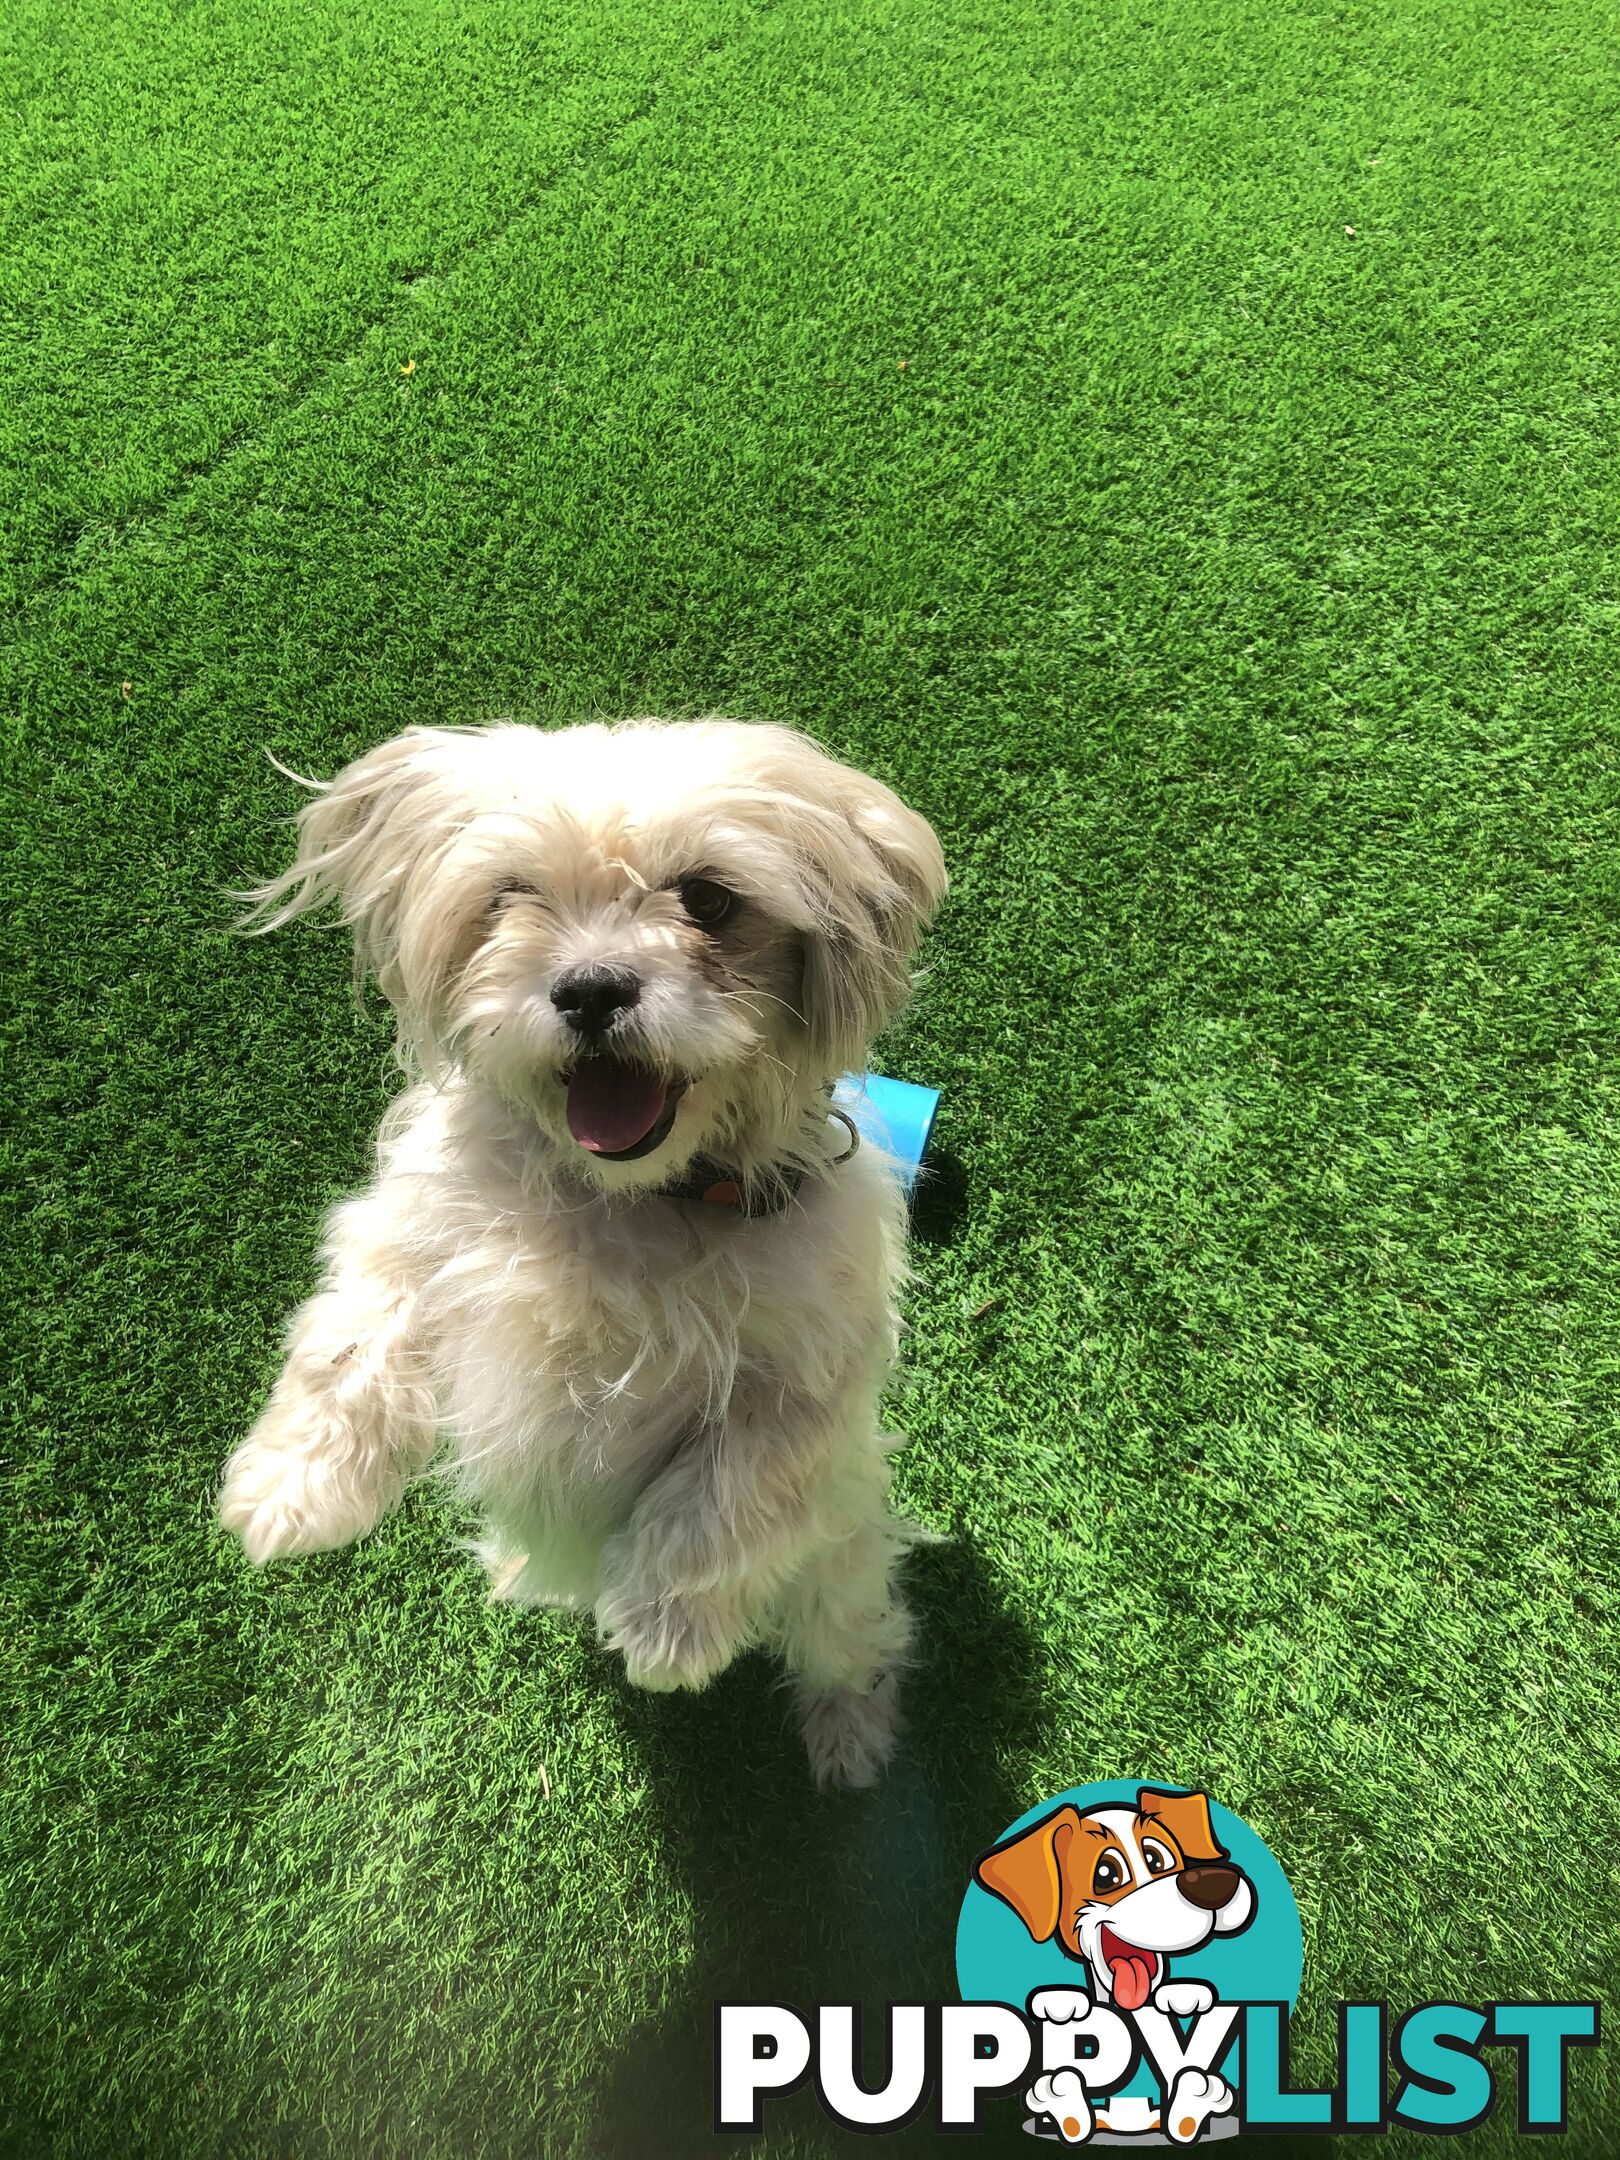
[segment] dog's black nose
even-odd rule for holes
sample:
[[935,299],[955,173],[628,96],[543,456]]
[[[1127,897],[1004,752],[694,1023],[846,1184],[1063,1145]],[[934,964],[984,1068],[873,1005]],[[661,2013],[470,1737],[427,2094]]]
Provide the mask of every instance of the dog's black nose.
[[1220,1865],[1204,1865],[1185,1868],[1177,1879],[1180,1892],[1193,1905],[1207,1911],[1218,1911],[1231,1902],[1237,1891],[1240,1878],[1236,1870]]
[[642,986],[636,974],[623,967],[593,966],[566,971],[551,988],[551,999],[570,1027],[583,1034],[603,1033],[620,1012],[634,1007],[639,1001]]

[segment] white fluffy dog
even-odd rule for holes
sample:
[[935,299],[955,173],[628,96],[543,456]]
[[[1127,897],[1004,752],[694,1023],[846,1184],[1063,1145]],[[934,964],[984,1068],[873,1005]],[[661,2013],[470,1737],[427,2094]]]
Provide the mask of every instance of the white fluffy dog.
[[229,1462],[219,1512],[254,1562],[342,1545],[371,1531],[445,1437],[448,1465],[489,1525],[481,1553],[499,1595],[586,1608],[641,1687],[701,1687],[751,1642],[773,1644],[794,1676],[813,1770],[821,1782],[869,1783],[890,1754],[910,1623],[893,1577],[906,1528],[887,1514],[892,1446],[877,1424],[878,1398],[896,1345],[904,1208],[891,1168],[829,1115],[827,1089],[907,996],[915,941],[947,885],[936,835],[890,791],[780,726],[709,722],[410,730],[352,763],[303,810],[293,866],[253,896],[262,928],[334,901],[397,1015],[401,1057],[418,1077],[383,1119],[374,1182],[329,1217],[322,1285],[291,1322],[288,1357],[263,1415]]

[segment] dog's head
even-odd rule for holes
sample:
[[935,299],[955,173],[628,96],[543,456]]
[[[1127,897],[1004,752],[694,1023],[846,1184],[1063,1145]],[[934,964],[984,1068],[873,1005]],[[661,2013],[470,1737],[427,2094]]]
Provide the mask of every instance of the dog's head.
[[905,1000],[917,937],[946,888],[936,835],[888,789],[784,727],[711,721],[593,725],[551,732],[514,724],[478,729],[412,729],[350,764],[303,810],[295,863],[254,897],[262,928],[333,900],[355,932],[357,955],[398,1011],[402,1040],[429,1073],[468,1069],[531,1114],[570,1165],[611,1190],[663,1184],[695,1154],[727,1152],[745,1171],[776,1159],[823,1082],[861,1063],[870,1037]]
[[1069,1956],[1087,1964],[1098,1996],[1126,2010],[1141,2008],[1165,1976],[1169,1954],[1197,1948],[1216,1934],[1236,1934],[1248,1925],[1254,1910],[1254,1889],[1215,1838],[1206,1795],[1139,1788],[1136,1807],[1106,1805],[1081,1813],[1070,1803],[982,1856],[975,1864],[974,1879],[1014,1909],[1036,1942],[1055,1939]]

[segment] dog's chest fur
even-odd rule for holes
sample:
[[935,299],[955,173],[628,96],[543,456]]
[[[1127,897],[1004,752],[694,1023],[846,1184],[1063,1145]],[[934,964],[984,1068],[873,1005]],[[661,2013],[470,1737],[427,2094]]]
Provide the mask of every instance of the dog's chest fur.
[[903,1261],[903,1214],[889,1175],[879,1160],[860,1156],[824,1181],[811,1181],[783,1214],[749,1220],[728,1209],[659,1198],[609,1204],[552,1185],[509,1116],[473,1099],[416,1089],[397,1106],[384,1139],[385,1177],[432,1266],[423,1295],[439,1411],[461,1479],[471,1490],[531,1491],[536,1534],[576,1532],[592,1543],[622,1522],[640,1491],[686,1437],[726,1417],[734,1397],[829,1400],[853,1368],[893,1352],[895,1294]]

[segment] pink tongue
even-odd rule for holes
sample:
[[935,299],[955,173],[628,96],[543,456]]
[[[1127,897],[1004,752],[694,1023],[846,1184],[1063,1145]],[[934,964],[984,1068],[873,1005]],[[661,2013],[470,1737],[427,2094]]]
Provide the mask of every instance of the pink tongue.
[[1147,1952],[1115,1958],[1109,1962],[1116,2005],[1128,2011],[1138,2010],[1147,2002],[1156,1960]]
[[655,1073],[608,1058],[588,1058],[576,1067],[568,1082],[566,1113],[569,1129],[575,1141],[591,1152],[616,1154],[636,1145],[654,1128],[666,1108],[667,1086]]

